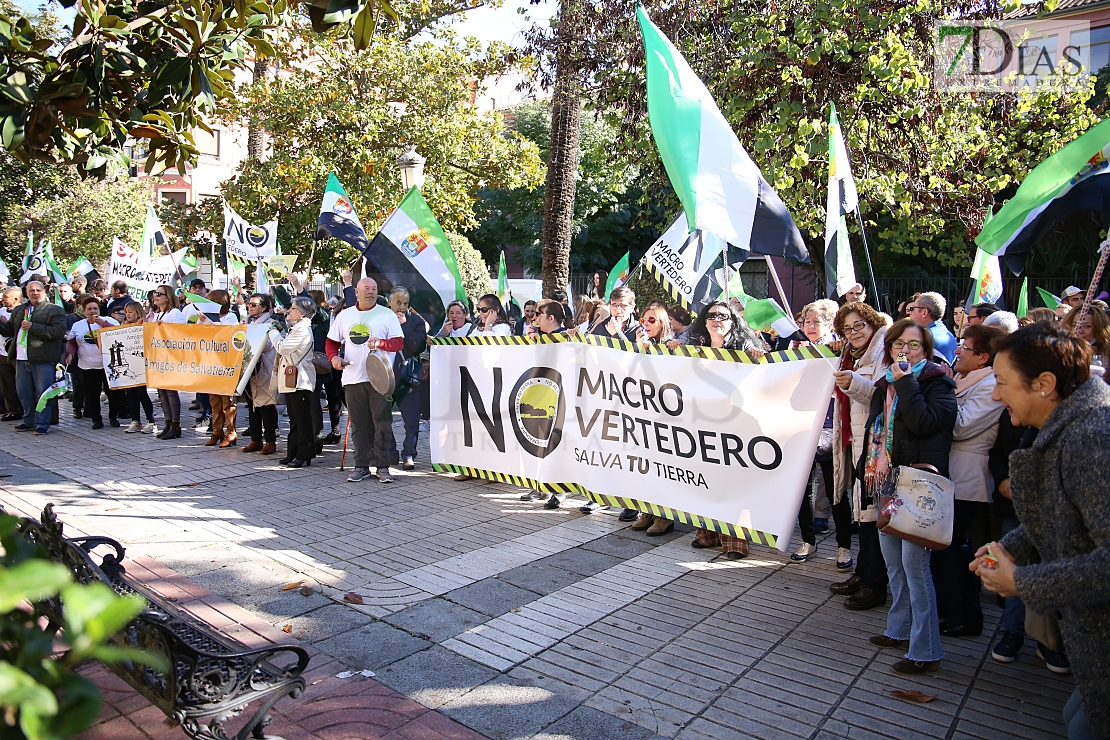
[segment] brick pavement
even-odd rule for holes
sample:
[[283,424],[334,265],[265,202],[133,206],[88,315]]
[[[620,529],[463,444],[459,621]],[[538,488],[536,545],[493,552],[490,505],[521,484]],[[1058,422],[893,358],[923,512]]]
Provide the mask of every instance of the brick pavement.
[[[355,718],[389,689],[402,695],[406,706],[440,733],[453,721],[489,738],[683,738],[1049,738],[1063,735],[1060,713],[1072,681],[1048,672],[1028,648],[1016,664],[1000,665],[988,656],[999,611],[984,594],[988,631],[976,639],[944,640],[946,658],[939,674],[921,678],[898,677],[888,667],[901,656],[871,648],[866,638],[883,630],[884,612],[846,612],[826,586],[843,577],[834,570],[835,542],[819,541],[819,559],[800,566],[763,547],[741,562],[718,559],[719,551],[692,550],[688,528],[657,539],[629,530],[611,512],[582,516],[573,505],[554,511],[520,499],[516,487],[479,481],[459,483],[429,470],[425,440],[416,472],[396,472],[396,484],[348,484],[338,468],[339,448],[332,448],[309,469],[284,470],[271,458],[203,447],[204,434],[190,432],[170,443],[68,420],[69,404],[63,404],[63,424],[44,439],[19,435],[0,425],[0,464],[14,476],[0,481],[0,503],[33,512],[50,500],[71,526],[102,530],[123,541],[131,557],[146,557],[193,580],[276,629],[289,625],[293,636],[335,663],[317,674],[335,687],[335,667],[372,670],[383,685],[327,705]],[[132,707],[109,721],[136,719],[151,736],[170,736],[148,707]],[[299,725],[301,731],[336,737],[396,737],[383,725],[369,731]],[[927,705],[910,704],[889,697],[891,688],[915,688],[939,698]],[[280,587],[300,579],[317,589],[310,597]],[[363,606],[342,602],[349,590],[364,596]],[[282,721],[296,722],[281,704]]]

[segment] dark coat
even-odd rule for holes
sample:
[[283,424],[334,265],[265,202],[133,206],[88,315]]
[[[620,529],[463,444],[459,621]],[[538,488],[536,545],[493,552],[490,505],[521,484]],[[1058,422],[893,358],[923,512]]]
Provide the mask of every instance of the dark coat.
[[[45,301],[32,311],[30,319],[32,326],[28,329],[27,356],[29,362],[55,364],[62,360],[67,329],[65,313],[61,307]],[[7,323],[0,322],[0,333],[7,337],[18,337],[19,327],[30,307],[30,303],[24,303],[12,310],[11,318]],[[9,352],[10,362],[15,361],[17,351],[14,341]]]
[[427,325],[422,315],[409,307],[405,322],[401,325],[404,341],[403,351],[395,354],[394,359],[394,372],[398,375],[401,371],[401,365],[403,361],[419,356],[427,347]]
[[[949,477],[949,457],[957,415],[956,384],[940,366],[930,361],[926,364],[918,379],[911,373],[893,383],[898,402],[895,412],[891,465],[895,466],[906,465],[932,465],[945,477]],[[866,429],[865,450],[869,449],[871,432],[875,420],[883,411],[888,385],[885,375],[875,382],[876,391],[872,396]],[[868,454],[864,454],[860,461],[861,468],[858,472],[861,478]]]
[[1097,738],[1110,738],[1110,609],[1110,487],[1107,482],[1110,459],[1110,386],[1094,376],[1055,408],[1030,448],[1013,451],[1010,461],[1010,476],[1013,501],[1021,526],[1000,541],[1018,563],[1014,579],[1019,596],[1031,610],[1041,613],[1062,612],[1060,627],[1087,719]]

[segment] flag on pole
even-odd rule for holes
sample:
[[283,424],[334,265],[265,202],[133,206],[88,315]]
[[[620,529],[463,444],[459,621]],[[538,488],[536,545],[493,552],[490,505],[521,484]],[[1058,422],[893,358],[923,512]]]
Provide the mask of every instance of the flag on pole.
[[50,274],[48,276],[55,285],[67,281],[67,276],[59,268],[54,254],[52,242],[47,241],[43,249],[43,254],[45,265]]
[[161,255],[167,240],[157,215],[152,206],[148,205],[142,236],[138,250],[139,261],[138,265],[139,271],[144,273],[148,271],[152,260]]
[[265,264],[260,258],[255,264],[256,272],[256,292],[261,293],[269,293],[269,284]]
[[259,226],[252,225],[241,217],[231,208],[225,204],[224,209],[224,219],[223,244],[228,253],[242,260],[253,261],[267,258],[276,254],[278,223],[277,218]]
[[784,204],[764,178],[741,144],[705,86],[680,53],[650,20],[642,7],[637,7],[637,15],[645,46],[648,112],[653,135],[669,178],[685,210],[688,233],[701,228],[733,245],[753,252],[808,261],[808,254],[800,233]]
[[752,329],[763,332],[773,332],[781,337],[789,337],[800,329],[792,318],[785,312],[774,298],[750,301],[745,307],[743,317]]
[[1035,287],[1042,301],[1047,308],[1055,310],[1061,303],[1060,298],[1051,293],[1046,290],[1039,287]]
[[829,173],[825,228],[825,265],[827,298],[834,299],[846,294],[857,282],[847,228],[847,215],[858,208],[859,201],[835,107],[830,103],[829,140]]
[[503,306],[508,306],[508,302],[510,298],[509,291],[507,273],[507,269],[504,250],[501,250],[499,262],[499,267],[497,293],[499,299]]
[[74,262],[69,271],[68,279],[72,280],[77,277],[87,275],[96,272],[94,265],[83,255],[79,255],[76,261]]
[[447,237],[418,188],[413,187],[387,219],[364,253],[365,259],[395,285],[403,285],[409,290],[411,304],[419,310],[429,312],[435,320],[430,322],[433,326],[441,325],[446,316],[446,306],[453,300],[466,301],[466,294],[453,250]]
[[31,280],[34,275],[44,277],[48,269],[46,264],[45,253],[46,242],[41,238],[37,246],[30,244],[28,246],[32,251],[24,257],[23,273],[20,279],[20,283],[24,284]]
[[624,256],[620,258],[609,273],[606,284],[604,297],[608,298],[612,291],[618,287],[622,286],[627,281],[630,270],[630,255],[627,251]]
[[196,270],[198,266],[197,258],[189,252],[187,252],[181,256],[179,265],[185,271],[191,272]]
[[21,270],[24,274],[28,272],[28,263],[32,256],[35,250],[35,247],[33,235],[33,231],[29,231],[27,243],[25,249],[25,253],[21,265]]
[[1028,276],[1023,281],[1019,294],[1017,305],[1016,315],[1020,318],[1026,317],[1028,314]]
[[1091,210],[1102,211],[1110,207],[1110,137],[1110,118],[1107,118],[1042,162],[1027,175],[1013,197],[1009,199],[975,239],[976,245],[991,255],[1006,255],[1006,262],[1016,274],[1024,269],[1025,255],[1059,219],[1077,210]]
[[41,412],[45,409],[50,400],[60,397],[68,390],[69,386],[67,377],[63,376],[62,379],[55,382],[46,389],[40,396],[36,404],[36,411]]
[[64,302],[61,297],[60,292],[56,284],[53,287],[53,300],[54,304],[64,309]]
[[977,249],[971,275],[976,281],[973,293],[973,305],[977,303],[997,303],[1002,296],[1003,288],[999,259],[996,255],[989,255],[981,249]]
[[330,237],[344,241],[359,250],[360,253],[365,253],[369,246],[369,241],[365,230],[360,221],[346,192],[334,172],[329,174],[318,219],[316,238]]

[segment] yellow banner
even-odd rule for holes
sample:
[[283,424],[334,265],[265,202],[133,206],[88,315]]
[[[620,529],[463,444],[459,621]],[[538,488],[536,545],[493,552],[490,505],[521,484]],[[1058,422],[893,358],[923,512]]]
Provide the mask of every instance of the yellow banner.
[[145,323],[143,332],[146,363],[146,385],[151,388],[213,394],[227,396],[234,394],[246,345],[246,333],[240,326]]

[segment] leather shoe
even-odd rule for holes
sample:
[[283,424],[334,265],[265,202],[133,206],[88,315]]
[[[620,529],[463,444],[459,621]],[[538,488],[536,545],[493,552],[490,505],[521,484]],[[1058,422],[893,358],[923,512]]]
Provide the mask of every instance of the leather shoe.
[[853,575],[846,581],[829,585],[830,592],[835,595],[844,595],[846,596],[854,594],[864,587],[862,580],[858,575]]
[[909,647],[909,640],[902,640],[889,637],[884,634],[869,638],[869,643],[877,647],[892,649],[905,649]]
[[260,441],[256,441],[252,440],[241,452],[246,453],[255,452],[263,449],[263,443]]
[[222,442],[225,438],[223,434],[214,434],[205,442],[205,446],[215,446]]
[[861,611],[883,606],[886,604],[886,593],[884,589],[881,593],[865,586],[856,593],[845,600],[844,607],[850,610]]
[[961,625],[945,625],[940,630],[941,635],[948,637],[977,637],[981,635],[982,631],[982,627],[975,628]]
[[287,456],[287,457],[280,459],[278,462],[279,465],[286,466],[293,462],[295,458],[291,456]]
[[276,444],[272,443],[265,443],[262,448],[260,452],[261,455],[265,456],[274,454],[276,451]]
[[237,434],[233,432],[225,437],[223,441],[219,443],[219,448],[225,448],[236,445],[237,441]]

